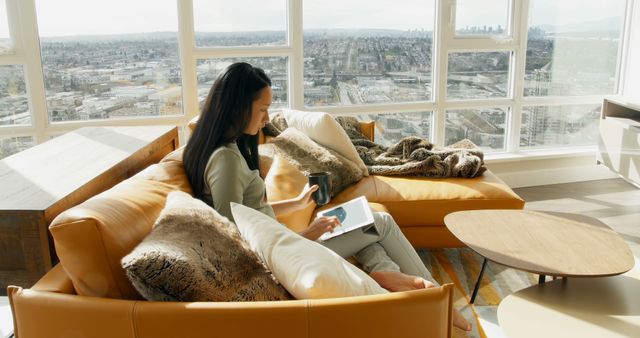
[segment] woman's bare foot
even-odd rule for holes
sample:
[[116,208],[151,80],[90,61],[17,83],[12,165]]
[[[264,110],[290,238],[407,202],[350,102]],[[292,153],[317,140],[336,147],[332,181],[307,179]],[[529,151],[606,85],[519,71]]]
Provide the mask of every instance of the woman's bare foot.
[[[433,283],[422,278],[405,274],[397,271],[376,271],[369,274],[380,286],[392,292],[407,291],[433,287],[435,286]],[[453,309],[452,321],[454,326],[466,331],[471,331],[471,325],[461,314],[458,310]]]
[[369,274],[380,286],[392,292],[416,290],[426,288],[433,287],[434,284],[419,277],[409,275],[395,271],[376,271]]
[[453,326],[457,327],[465,331],[471,331],[471,325],[461,314],[457,309],[453,309],[452,315],[453,319],[452,317]]

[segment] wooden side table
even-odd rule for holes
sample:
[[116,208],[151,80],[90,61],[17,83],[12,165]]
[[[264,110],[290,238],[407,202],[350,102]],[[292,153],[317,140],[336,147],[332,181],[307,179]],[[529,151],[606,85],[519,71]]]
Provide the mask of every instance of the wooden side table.
[[11,284],[29,287],[48,271],[57,260],[48,229],[50,222],[63,211],[107,189],[156,162],[178,147],[178,132],[175,126],[135,126],[129,127],[85,127],[63,135],[4,159],[0,162],[0,294],[6,295],[6,287]]
[[485,258],[471,298],[470,303],[474,302],[487,260],[540,275],[539,282],[543,283],[546,275],[561,277],[588,277],[617,275],[630,270],[634,265],[634,258],[628,246],[622,237],[603,223],[594,218],[582,215],[552,212],[538,212],[530,210],[470,210],[451,213],[445,217],[446,226],[455,236],[473,250]]

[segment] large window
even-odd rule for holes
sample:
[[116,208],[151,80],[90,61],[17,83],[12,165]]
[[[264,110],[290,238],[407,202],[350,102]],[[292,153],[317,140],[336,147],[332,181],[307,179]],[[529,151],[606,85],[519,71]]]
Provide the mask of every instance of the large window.
[[283,108],[288,106],[288,91],[287,60],[285,57],[254,57],[250,58],[242,58],[204,59],[198,60],[197,70],[198,86],[198,99],[200,107],[203,105],[215,79],[227,66],[235,62],[247,62],[255,66],[262,68],[271,80],[272,86],[273,99],[271,109]]
[[0,0],[0,136],[3,156],[80,126],[126,124],[182,124],[198,114],[215,78],[227,64],[244,60],[264,69],[272,79],[274,96],[273,112],[284,107],[348,114],[377,122],[376,141],[389,145],[408,135],[420,135],[441,146],[467,138],[495,157],[505,152],[548,153],[550,149],[573,151],[568,147],[596,145],[599,104],[604,95],[619,93],[621,61],[625,48],[625,9],[629,0],[525,0],[401,0],[392,2],[379,0],[115,0],[109,1],[87,0]]
[[6,66],[0,66],[0,126],[5,125],[21,125],[30,124],[31,120],[25,86],[23,66],[19,65],[10,65]]
[[6,4],[5,0],[0,0],[0,55],[9,53],[11,49],[11,39],[9,31],[8,19],[7,12]]
[[[51,122],[173,115],[182,113],[182,104],[179,54],[177,32],[177,17],[174,0],[114,0],[110,1],[62,0],[57,1],[37,0],[37,9],[48,114]],[[153,16],[153,20],[143,20],[148,16]]]
[[304,2],[304,103],[308,106],[375,104],[397,102],[426,101],[432,99],[432,73],[434,16],[435,6],[432,0],[417,1],[413,0],[395,1],[391,7],[387,1],[373,1],[311,0]]
[[459,36],[503,36],[508,35],[508,29],[510,2],[509,0],[484,0],[480,1],[474,0],[456,0],[455,25],[455,33]]
[[483,99],[495,97],[499,97],[506,98],[508,93],[509,66],[510,52],[474,52],[472,53],[450,53],[449,57],[447,87],[447,97],[450,99]]
[[218,46],[245,46],[268,45],[285,45],[287,41],[286,31],[287,21],[287,0],[235,0],[231,1],[225,0],[194,0],[194,21],[196,45],[213,47]]
[[7,137],[0,137],[0,159],[14,154],[27,149],[35,144],[34,140],[32,136],[11,136]]
[[404,137],[411,136],[419,136],[430,140],[432,136],[433,120],[433,114],[430,110],[423,112],[411,112],[364,115],[358,116],[358,119],[365,121],[376,121],[375,142],[388,146],[397,142]]
[[602,1],[598,0],[572,1],[536,0],[531,2],[527,47],[526,70],[524,96],[553,96],[614,94],[616,89],[616,71],[619,60],[618,54],[623,20],[625,0]]
[[445,144],[450,145],[462,139],[469,139],[485,151],[493,152],[496,151],[502,151],[505,149],[507,112],[504,108],[490,107],[492,108],[449,110],[446,114]]
[[563,147],[597,144],[598,139],[598,127],[600,112],[600,105],[561,105],[559,106],[528,106],[523,108],[522,118],[520,144],[520,148],[540,148]]

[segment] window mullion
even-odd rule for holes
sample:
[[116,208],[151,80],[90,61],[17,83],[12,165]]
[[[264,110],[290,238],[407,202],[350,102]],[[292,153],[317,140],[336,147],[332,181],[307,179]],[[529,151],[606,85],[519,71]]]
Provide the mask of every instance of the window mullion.
[[24,57],[16,54],[10,54],[8,55],[1,55],[0,58],[0,66],[5,65],[9,65],[24,64]]
[[304,109],[304,56],[303,45],[304,41],[303,34],[303,5],[302,1],[292,0],[288,0],[288,28],[289,44],[292,49],[292,57],[289,58],[289,94],[290,98],[289,103],[290,107],[297,109]]
[[526,57],[528,29],[529,0],[518,1],[512,0],[512,9],[511,14],[513,18],[513,29],[514,35],[519,43],[515,51],[513,66],[513,76],[512,81],[513,97],[514,103],[511,109],[510,121],[508,133],[507,152],[516,152],[519,150],[522,118],[522,105],[524,89],[524,81],[526,69]]
[[432,141],[436,144],[443,145],[445,141],[446,105],[446,99],[448,63],[448,49],[452,39],[455,22],[454,23],[455,0],[441,0],[436,1],[437,5],[436,9],[437,13],[435,17],[435,28],[436,26],[434,49],[434,81],[436,109],[433,114],[434,118],[434,122]]
[[183,113],[186,119],[185,123],[192,118],[199,114],[199,108],[197,95],[198,89],[196,71],[196,59],[194,55],[195,43],[195,37],[193,13],[193,0],[177,0],[179,39],[183,102]]
[[281,56],[286,55],[291,53],[291,48],[289,47],[266,48],[262,47],[241,47],[219,48],[196,48],[192,52],[193,57],[197,60],[199,59],[216,58],[254,57],[260,57]]
[[452,38],[448,40],[448,48],[450,52],[469,52],[492,51],[508,51],[512,50],[518,46],[517,39],[513,38],[503,39],[502,40],[492,39],[464,38],[456,37],[458,38]]
[[[618,94],[632,94],[625,88],[626,80],[629,75],[627,71],[630,67],[629,53],[632,47],[631,41],[633,24],[632,26],[632,20],[635,12],[640,12],[640,1],[636,0],[626,0],[624,23],[620,38],[620,41],[618,53],[618,57],[620,61],[616,70],[616,76],[617,80],[615,91]],[[640,17],[640,15],[635,14],[636,17]]]
[[14,0],[7,3],[16,6],[18,20],[12,20],[19,25],[18,30],[12,29],[12,33],[18,33],[14,37],[17,41],[17,48],[16,52],[18,56],[24,56],[25,66],[25,81],[29,107],[31,114],[31,123],[34,130],[36,143],[40,143],[49,140],[46,131],[49,124],[45,89],[37,22],[35,4],[34,0]]

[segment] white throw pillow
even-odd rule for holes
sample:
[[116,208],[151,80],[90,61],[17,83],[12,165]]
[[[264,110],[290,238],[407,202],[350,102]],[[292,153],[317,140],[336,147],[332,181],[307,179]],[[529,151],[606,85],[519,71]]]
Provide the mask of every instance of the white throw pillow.
[[355,163],[362,171],[364,176],[368,176],[368,171],[363,161],[359,156],[355,148],[351,142],[347,134],[330,114],[322,112],[308,112],[288,109],[284,109],[283,114],[289,127],[293,127],[301,131],[320,145],[330,148]]
[[268,216],[254,209],[232,202],[231,210],[239,230],[242,236],[272,272],[278,281],[297,299],[311,299],[356,296],[388,293],[388,291],[379,286],[373,279],[364,272],[348,262],[334,252],[318,243],[304,238]]

